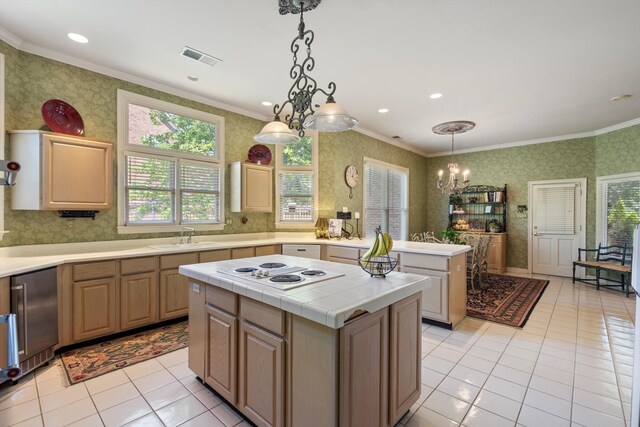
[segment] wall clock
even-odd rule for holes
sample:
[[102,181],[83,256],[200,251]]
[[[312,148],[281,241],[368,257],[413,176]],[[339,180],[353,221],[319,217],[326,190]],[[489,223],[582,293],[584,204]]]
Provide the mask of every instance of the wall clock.
[[359,174],[357,168],[353,165],[348,165],[345,171],[345,180],[350,190],[349,197],[351,199],[353,198],[353,194],[352,190],[358,183],[359,178]]

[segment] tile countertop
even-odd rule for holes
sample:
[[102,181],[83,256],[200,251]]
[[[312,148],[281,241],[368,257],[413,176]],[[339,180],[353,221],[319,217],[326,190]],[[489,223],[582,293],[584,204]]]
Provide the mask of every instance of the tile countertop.
[[[195,279],[216,286],[281,309],[335,329],[341,328],[350,315],[359,310],[374,312],[425,289],[431,281],[430,277],[414,274],[391,272],[384,278],[374,278],[357,266],[282,255],[272,255],[259,257],[179,266],[179,273]],[[253,267],[262,262],[281,262],[286,264],[344,274],[343,276],[283,291],[266,285],[219,273],[218,269],[229,269],[243,267]]]
[[[373,244],[373,239],[355,240],[337,240],[315,239],[313,233],[278,232],[270,233],[233,234],[204,236],[195,236],[193,245],[171,245],[173,238],[137,239],[108,241],[18,246],[0,248],[0,277],[13,275],[72,262],[83,262],[157,255],[185,252],[213,250],[249,246],[255,246],[275,244],[324,244],[363,248],[368,248]],[[443,256],[452,256],[469,251],[470,246],[426,243],[407,241],[394,241],[393,251],[429,254]]]

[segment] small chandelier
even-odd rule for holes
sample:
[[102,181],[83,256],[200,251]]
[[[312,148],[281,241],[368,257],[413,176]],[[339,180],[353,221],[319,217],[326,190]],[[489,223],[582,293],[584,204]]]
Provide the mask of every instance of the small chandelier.
[[[294,81],[289,91],[287,99],[281,104],[276,104],[273,109],[274,115],[273,121],[264,126],[260,133],[254,136],[254,140],[264,144],[284,144],[298,142],[304,135],[306,129],[330,132],[346,131],[357,126],[359,121],[348,114],[346,110],[335,101],[333,96],[337,87],[334,82],[329,82],[327,90],[317,87],[317,81],[307,74],[315,68],[315,60],[311,55],[311,45],[315,36],[312,30],[306,30],[302,12],[311,10],[318,6],[321,0],[279,0],[280,14],[293,13],[300,13],[300,22],[298,26],[298,34],[291,43],[291,51],[293,55],[293,65],[290,71],[290,75]],[[316,104],[314,109],[313,98],[319,91],[327,97],[326,104],[320,106]],[[288,105],[292,111],[286,113],[284,122],[279,118]],[[298,52],[306,52],[306,56],[298,63]],[[297,136],[292,130],[297,129]]]
[[[460,194],[469,184],[469,170],[464,170],[462,174],[462,185],[459,185],[460,170],[457,163],[453,162],[448,164],[449,176],[447,183],[443,183],[443,170],[439,171],[436,183],[437,187],[443,193],[448,192],[451,194]],[[454,151],[454,135],[458,133],[463,133],[473,129],[476,126],[474,122],[468,121],[452,121],[439,124],[433,127],[432,130],[434,133],[442,135],[451,134],[451,152],[453,157]]]

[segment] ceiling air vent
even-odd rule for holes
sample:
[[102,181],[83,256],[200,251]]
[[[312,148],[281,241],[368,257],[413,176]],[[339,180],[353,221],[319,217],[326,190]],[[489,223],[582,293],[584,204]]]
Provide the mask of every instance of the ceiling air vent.
[[214,66],[220,62],[222,62],[222,60],[209,55],[191,48],[185,46],[180,53],[180,55],[187,57],[211,66]]

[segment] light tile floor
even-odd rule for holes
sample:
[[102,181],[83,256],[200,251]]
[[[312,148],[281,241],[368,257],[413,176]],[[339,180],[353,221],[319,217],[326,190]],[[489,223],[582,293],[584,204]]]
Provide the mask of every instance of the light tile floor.
[[[550,283],[523,330],[468,318],[455,332],[425,325],[423,330],[422,395],[398,426],[443,427],[447,426],[484,427],[521,426],[530,427],[577,426],[628,427],[630,410],[635,298],[626,299],[622,294],[581,284],[572,285],[570,279],[549,277]],[[59,363],[39,370],[15,386],[0,386],[0,426],[175,426],[249,426],[239,416],[196,380],[187,367],[188,350],[184,349],[69,387],[64,387],[63,374]]]

